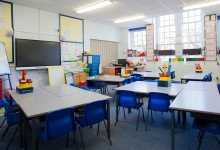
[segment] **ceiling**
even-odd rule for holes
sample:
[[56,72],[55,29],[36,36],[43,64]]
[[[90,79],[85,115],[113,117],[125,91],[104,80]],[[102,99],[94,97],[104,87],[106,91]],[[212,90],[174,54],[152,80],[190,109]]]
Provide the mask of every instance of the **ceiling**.
[[[75,13],[74,9],[76,9],[85,5],[92,2],[96,1],[98,0],[6,0],[14,3],[31,7],[52,12],[67,15],[76,17],[92,21],[99,23],[117,27],[121,28],[125,28],[130,27],[147,24],[143,20],[117,24],[113,24],[113,20],[126,17],[133,16],[140,14],[144,14],[147,17],[156,17],[161,15],[165,15],[171,13],[177,13],[182,11],[182,7],[187,5],[199,3],[207,1],[208,0],[113,0],[113,5],[108,6],[103,8],[86,13],[80,14]],[[220,5],[206,8],[204,10],[206,14],[211,14],[220,12]]]

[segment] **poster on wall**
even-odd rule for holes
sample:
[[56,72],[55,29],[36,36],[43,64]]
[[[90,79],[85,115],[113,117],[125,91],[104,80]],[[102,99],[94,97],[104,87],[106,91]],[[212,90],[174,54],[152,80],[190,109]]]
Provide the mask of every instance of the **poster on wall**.
[[61,42],[61,59],[62,63],[64,61],[71,61],[78,60],[78,57],[82,54],[83,50],[83,44],[79,43],[63,42]]
[[8,58],[9,63],[13,63],[14,62],[13,49],[13,36],[9,35],[8,33],[9,31],[13,31],[12,14],[12,4],[7,2],[0,2],[0,42],[3,42],[5,45],[6,51]]
[[60,15],[60,40],[64,42],[74,42],[83,43],[83,20],[81,19],[70,17],[62,15]]
[[216,45],[217,47],[216,40],[216,15],[208,15],[206,16],[205,17],[205,57],[206,61],[216,61],[217,53],[217,49]]
[[146,49],[147,61],[154,61],[154,28],[153,24],[147,24],[146,27]]

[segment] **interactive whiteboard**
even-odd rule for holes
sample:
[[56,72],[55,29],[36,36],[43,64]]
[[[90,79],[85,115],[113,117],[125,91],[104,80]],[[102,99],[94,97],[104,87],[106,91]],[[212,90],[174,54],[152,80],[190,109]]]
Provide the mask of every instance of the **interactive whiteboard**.
[[10,74],[10,70],[8,60],[6,53],[5,46],[3,42],[0,42],[0,75],[3,75]]

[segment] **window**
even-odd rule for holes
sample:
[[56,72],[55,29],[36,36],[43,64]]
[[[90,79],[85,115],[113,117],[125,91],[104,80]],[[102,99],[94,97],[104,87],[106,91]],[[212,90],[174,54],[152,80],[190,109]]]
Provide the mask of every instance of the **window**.
[[174,14],[169,14],[171,15],[160,16],[159,19],[159,30],[158,34],[159,33],[158,45],[159,50],[175,50],[176,33],[175,21],[175,17]]
[[144,27],[140,27],[142,28],[130,29],[129,28],[130,34],[130,38],[131,36],[130,41],[131,39],[130,43],[131,41],[131,49],[135,49],[139,51],[147,50],[146,49],[146,28]]
[[202,46],[203,37],[202,30],[202,19],[201,10],[192,10],[184,12],[183,13],[183,21],[182,32],[182,36],[183,48],[186,49],[190,49],[201,48]]

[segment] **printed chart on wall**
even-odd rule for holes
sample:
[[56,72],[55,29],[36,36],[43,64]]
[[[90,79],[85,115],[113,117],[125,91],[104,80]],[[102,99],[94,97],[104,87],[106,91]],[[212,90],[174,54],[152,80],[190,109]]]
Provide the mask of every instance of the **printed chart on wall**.
[[83,44],[81,43],[62,42],[61,43],[61,58],[62,64],[65,68],[65,70],[73,71],[74,69],[74,71],[78,70],[78,66],[77,62],[80,61],[81,57],[80,57],[83,51]]
[[5,44],[6,52],[8,57],[8,61],[11,62],[13,62],[13,44],[12,40],[13,38],[9,33],[13,31],[12,28],[12,5],[10,3],[0,2],[0,42],[3,42]]
[[154,28],[153,24],[147,24],[146,27],[146,32],[147,30],[146,35],[147,33],[146,40],[146,47],[147,57],[147,61],[154,61]]
[[216,45],[216,15],[209,15],[205,16],[205,46],[206,54],[205,52],[206,60],[207,61],[216,61],[216,54],[217,50]]

